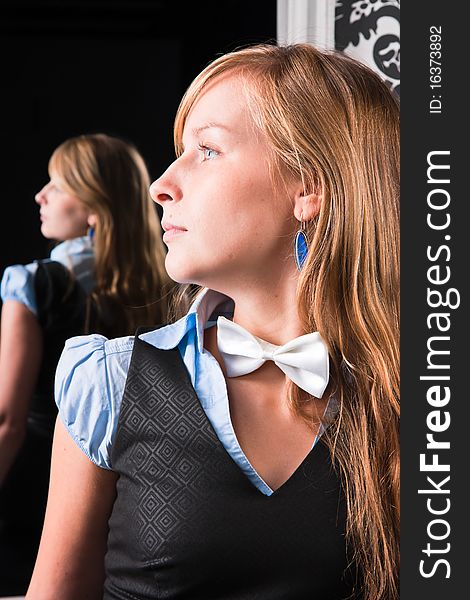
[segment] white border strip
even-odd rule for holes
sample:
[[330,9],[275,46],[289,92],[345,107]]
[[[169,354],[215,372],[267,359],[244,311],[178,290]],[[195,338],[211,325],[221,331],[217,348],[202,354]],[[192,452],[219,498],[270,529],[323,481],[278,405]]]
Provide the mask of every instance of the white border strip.
[[324,49],[334,49],[335,42],[334,38],[335,22],[335,0],[277,0],[277,41],[279,45],[306,42]]

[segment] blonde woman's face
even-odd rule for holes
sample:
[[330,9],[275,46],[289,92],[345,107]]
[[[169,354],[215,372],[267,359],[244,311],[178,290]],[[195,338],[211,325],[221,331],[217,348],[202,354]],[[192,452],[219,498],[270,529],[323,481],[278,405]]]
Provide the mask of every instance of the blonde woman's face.
[[292,206],[285,188],[276,189],[270,177],[268,143],[255,129],[247,105],[243,81],[233,75],[219,78],[201,95],[193,106],[186,121],[183,136],[183,153],[150,188],[152,198],[163,207],[164,242],[168,245],[166,267],[170,277],[179,282],[191,282],[228,292],[235,285],[278,269],[282,260],[290,253],[293,229],[295,225]]
[[40,208],[41,230],[44,237],[61,241],[85,235],[88,227],[89,209],[76,197],[64,191],[63,184],[59,176],[52,174],[51,180],[36,194],[35,199]]

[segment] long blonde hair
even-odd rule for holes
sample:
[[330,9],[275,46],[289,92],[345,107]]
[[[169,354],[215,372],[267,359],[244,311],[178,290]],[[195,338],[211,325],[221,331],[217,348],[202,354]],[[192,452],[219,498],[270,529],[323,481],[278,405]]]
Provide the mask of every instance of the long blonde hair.
[[[331,361],[331,390],[339,400],[339,412],[324,438],[340,471],[347,507],[347,543],[359,570],[365,600],[395,600],[398,596],[399,539],[399,107],[397,99],[374,72],[342,53],[321,51],[306,43],[284,47],[263,45],[246,48],[220,57],[210,64],[193,82],[182,99],[175,121],[175,147],[180,154],[183,129],[189,111],[205,88],[222,74],[236,74],[247,83],[248,104],[255,123],[266,136],[273,152],[272,171],[301,179],[306,190],[321,190],[323,197],[319,216],[308,225],[309,254],[299,279],[297,300],[299,314],[306,332],[319,331],[328,344]],[[308,420],[304,396],[301,390],[292,384],[290,394],[293,410]]]
[[165,322],[167,314],[169,279],[164,268],[165,253],[155,207],[149,196],[149,175],[142,157],[133,145],[118,138],[102,134],[90,134],[68,139],[55,150],[49,161],[49,172],[57,174],[61,178],[65,191],[75,196],[88,207],[97,217],[93,240],[95,259],[95,288],[90,297],[96,314],[95,323],[89,325],[89,329],[96,329],[110,336],[133,334],[138,325],[149,326]]

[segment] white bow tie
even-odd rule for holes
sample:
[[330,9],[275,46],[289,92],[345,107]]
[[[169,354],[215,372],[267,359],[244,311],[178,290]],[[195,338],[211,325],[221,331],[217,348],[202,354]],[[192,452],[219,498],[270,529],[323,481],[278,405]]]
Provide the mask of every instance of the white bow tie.
[[329,359],[326,346],[318,332],[310,333],[296,338],[281,346],[276,346],[253,335],[239,325],[220,316],[217,322],[217,341],[219,351],[223,359],[228,377],[235,377],[250,373],[256,370],[267,360],[272,360],[287,376],[291,380],[301,388],[315,397],[321,398],[329,380]]

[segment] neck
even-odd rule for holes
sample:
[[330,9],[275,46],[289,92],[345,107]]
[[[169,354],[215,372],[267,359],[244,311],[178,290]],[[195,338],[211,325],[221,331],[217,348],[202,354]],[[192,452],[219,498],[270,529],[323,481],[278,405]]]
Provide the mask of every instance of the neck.
[[265,282],[261,285],[251,286],[247,285],[242,289],[225,292],[234,300],[235,306],[233,320],[256,336],[264,340],[277,345],[281,345],[304,333],[298,315],[296,297],[297,278],[291,275],[273,282]]

